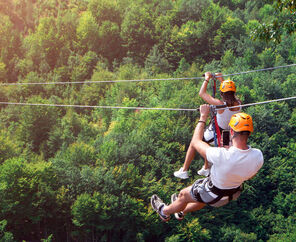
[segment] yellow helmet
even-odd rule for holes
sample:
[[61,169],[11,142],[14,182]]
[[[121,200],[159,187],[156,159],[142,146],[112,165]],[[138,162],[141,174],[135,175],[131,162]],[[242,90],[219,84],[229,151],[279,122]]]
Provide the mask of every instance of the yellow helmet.
[[249,115],[245,113],[236,113],[238,114],[233,114],[230,120],[229,125],[235,132],[239,132],[246,131],[253,132],[253,124],[252,117]]
[[220,91],[224,93],[225,92],[231,91],[236,92],[236,90],[235,83],[233,81],[229,80],[224,80],[226,81],[221,82],[220,89]]

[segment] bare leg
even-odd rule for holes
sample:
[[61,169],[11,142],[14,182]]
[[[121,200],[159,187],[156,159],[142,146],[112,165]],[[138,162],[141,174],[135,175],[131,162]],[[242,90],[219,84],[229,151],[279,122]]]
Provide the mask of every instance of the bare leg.
[[204,165],[204,169],[208,169],[209,167],[209,165],[207,159],[203,159],[205,160]]
[[193,212],[201,209],[207,204],[201,203],[196,202],[194,203],[188,203],[184,210],[183,209],[183,213],[184,215],[190,212]]
[[178,198],[178,199],[171,204],[167,206],[163,209],[163,213],[166,215],[170,215],[170,214],[179,212],[185,210],[188,204],[192,204],[193,203],[197,205],[195,206],[190,205],[192,206],[188,207],[187,213],[188,211],[189,213],[189,209],[193,209],[190,211],[195,211],[202,208],[205,204],[203,203],[196,202],[191,196],[190,194],[191,186],[190,186],[180,191]]
[[190,145],[187,151],[184,164],[183,165],[183,171],[187,171],[188,170],[191,163],[195,156],[196,152],[196,151],[192,145],[191,146],[191,142]]
[[[196,128],[195,128],[193,136],[188,149],[186,155],[184,163],[182,169],[183,167],[183,171],[188,171],[189,169],[189,167],[195,156],[196,152],[196,147],[194,147],[192,140],[193,142],[193,137],[195,137],[197,133],[197,125]],[[205,158],[205,162],[204,165],[205,169],[208,169],[209,167],[208,162]]]

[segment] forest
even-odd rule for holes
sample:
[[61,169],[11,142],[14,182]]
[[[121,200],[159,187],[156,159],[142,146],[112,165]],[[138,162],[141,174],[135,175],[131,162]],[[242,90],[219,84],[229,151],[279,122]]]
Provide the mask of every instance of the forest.
[[[258,174],[244,184],[244,190],[239,199],[219,208],[207,207],[186,216],[182,222],[172,218],[167,224],[161,221],[150,205],[150,197],[156,193],[168,204],[172,194],[191,184],[200,177],[197,173],[204,161],[198,154],[190,167],[190,179],[184,180],[176,179],[172,173],[181,167],[199,116],[198,112],[158,110],[102,108],[98,106],[196,109],[205,102],[197,95],[203,80],[194,77],[201,77],[207,71],[229,74],[280,66],[296,64],[296,1],[280,0],[48,0],[0,0],[0,173],[0,241],[87,241],[163,241],[167,242],[188,241],[258,241],[279,242],[296,241],[296,99],[247,107],[242,110],[251,115],[254,122],[254,132],[250,137],[250,145],[261,150],[264,156],[264,165]],[[236,82],[238,98],[245,104],[296,96],[296,65],[284,68],[233,75],[228,78]]]

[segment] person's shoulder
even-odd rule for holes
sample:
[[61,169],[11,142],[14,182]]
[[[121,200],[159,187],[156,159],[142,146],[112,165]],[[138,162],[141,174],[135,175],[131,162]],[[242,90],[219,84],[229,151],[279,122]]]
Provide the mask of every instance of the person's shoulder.
[[217,152],[224,151],[228,150],[228,148],[220,147],[211,147],[213,146],[209,147],[206,149],[212,152]]
[[219,156],[228,152],[229,152],[229,149],[222,147],[211,147],[207,148],[206,152],[211,154],[215,154]]
[[260,149],[256,148],[251,148],[251,150],[257,158],[259,161],[263,163],[264,160],[262,151]]
[[264,155],[263,154],[261,150],[257,148],[252,148],[251,146],[250,150],[251,148],[251,151],[255,153],[255,152],[259,154],[260,154]]
[[206,153],[209,154],[218,155],[223,152],[224,152],[225,148],[219,147],[209,147],[206,149]]
[[221,158],[227,156],[225,152],[226,150],[225,148],[219,147],[208,147],[206,150],[206,154],[207,160],[213,163],[214,164],[218,164],[221,160]]
[[211,146],[207,148],[206,151],[207,152],[216,152],[214,151],[218,148],[217,147],[213,147]]

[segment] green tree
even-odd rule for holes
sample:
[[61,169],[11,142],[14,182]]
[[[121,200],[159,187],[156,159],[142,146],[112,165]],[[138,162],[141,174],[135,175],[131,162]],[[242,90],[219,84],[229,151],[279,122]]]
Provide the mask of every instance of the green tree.
[[6,67],[5,63],[1,62],[0,63],[0,80],[1,82],[5,82],[7,73]]
[[[21,46],[20,33],[16,30],[14,28],[13,24],[8,16],[1,14],[0,10],[0,65],[1,63],[0,71],[0,76],[1,82],[10,82],[15,81],[17,75],[16,68],[16,63],[18,58],[22,55]],[[6,3],[5,7],[10,5]]]
[[57,151],[61,149],[67,149],[71,144],[75,143],[80,136],[80,141],[85,142],[89,142],[93,136],[96,136],[96,130],[93,126],[88,123],[88,120],[81,115],[77,114],[73,109],[69,109],[66,113],[50,130],[48,134],[47,145],[51,155],[49,156],[54,156]]
[[2,220],[1,222],[0,220],[0,239],[1,241],[12,242],[14,241],[14,238],[12,233],[5,231],[6,225],[7,227],[7,222],[6,220]]
[[232,66],[233,61],[235,58],[234,54],[232,50],[228,50],[224,52],[224,56],[222,57],[221,62],[224,68],[228,68]]
[[157,45],[155,45],[151,50],[145,61],[145,67],[151,75],[168,72],[170,68],[170,64],[169,64],[168,60],[165,59],[162,54],[159,50]]
[[2,145],[1,144],[0,151],[0,164],[1,164],[6,160],[10,158],[17,157],[21,152],[21,145],[15,141],[12,137],[7,131],[3,130],[1,130],[0,135],[0,141]]
[[[43,153],[47,158],[48,152],[48,148],[46,145],[49,135],[49,133],[55,124],[58,119],[59,113],[59,109],[54,107],[38,106],[27,106],[22,108],[20,115],[20,124],[16,132],[17,138],[24,142],[28,148],[29,148],[34,152],[38,152]],[[28,100],[29,103],[46,103],[46,101],[41,98],[37,96],[29,99]]]
[[257,237],[255,233],[249,233],[251,234],[245,233],[239,229],[238,229],[233,226],[231,227],[223,228],[224,235],[221,239],[221,241],[234,241],[238,242],[240,241],[253,242],[257,241]]
[[[122,13],[125,9],[120,9],[120,5],[117,1],[95,0],[91,0],[88,5],[88,16],[91,13],[91,16],[88,17],[89,27],[97,33],[93,33],[89,32],[85,37],[90,40],[93,37],[94,43],[86,47],[91,47],[90,50],[97,51],[95,52],[101,55],[109,60],[110,65],[114,59],[122,59],[125,52],[122,46],[122,40],[120,36],[120,32],[122,19]],[[80,27],[78,32],[87,31],[81,24],[81,29]],[[86,22],[86,20],[83,21]]]
[[199,21],[202,15],[202,11],[210,4],[210,1],[208,0],[183,0],[177,2],[178,6],[177,10],[176,17],[179,21],[176,21],[180,23],[185,23],[191,20],[192,21]]
[[265,68],[270,67],[274,65],[275,57],[274,51],[270,48],[267,48],[269,49],[265,49],[262,53],[260,53],[259,57],[261,61],[263,67]]
[[243,8],[245,7],[245,3],[248,1],[245,0],[214,0],[215,3],[217,3],[222,6],[227,6],[229,9],[234,10],[238,8]]
[[119,3],[115,0],[91,0],[88,5],[88,9],[96,19],[100,26],[104,21],[111,21],[119,25],[121,24],[122,19],[121,12],[125,9],[120,9],[120,7]]
[[290,74],[292,75],[287,76],[286,81],[281,84],[281,85],[283,89],[283,93],[284,93],[289,97],[295,96],[295,89],[292,87],[295,86],[295,74]]
[[208,62],[215,58],[219,58],[222,54],[217,53],[215,45],[215,37],[222,24],[226,21],[227,14],[227,10],[215,4],[211,3],[202,13],[202,19],[198,24],[197,28],[200,34],[198,46],[198,51],[196,55],[197,56],[202,56],[205,61]]
[[284,33],[290,34],[294,33],[296,29],[295,25],[295,18],[296,6],[295,1],[291,0],[279,0],[275,1],[269,0],[269,2],[273,3],[274,13],[274,19],[270,21],[264,23],[254,30],[253,38],[258,38],[267,41],[271,41],[280,42]]
[[96,53],[92,51],[88,51],[82,56],[77,55],[75,56],[71,56],[68,61],[72,68],[71,72],[71,76],[70,80],[73,81],[78,82],[82,82],[90,79],[92,75],[97,63],[99,59]]
[[95,158],[95,151],[93,147],[84,143],[72,143],[68,148],[63,154],[64,159],[71,163],[73,165],[71,166],[81,167],[79,166],[91,165],[95,164],[96,159]]
[[237,18],[227,17],[226,21],[222,24],[219,30],[218,30],[214,40],[215,48],[216,49],[222,53],[227,50],[231,49],[235,49],[233,47],[238,45],[239,40],[245,35],[245,26],[242,20],[241,20]]
[[[90,237],[94,239],[104,238],[106,240],[116,240],[120,238],[127,240],[135,240],[137,233],[137,227],[134,227],[140,222],[135,220],[139,220],[140,212],[143,208],[143,204],[141,201],[134,199],[123,193],[118,196],[96,192],[92,195],[88,194],[81,194],[72,206],[73,222],[76,226],[82,228],[85,233],[81,235],[86,238]],[[133,220],[127,215],[135,212]]]
[[54,225],[53,221],[57,215],[56,198],[56,185],[57,183],[51,163],[40,162],[32,164],[18,158],[14,158],[6,161],[1,165],[0,174],[0,190],[3,195],[0,202],[1,211],[0,213],[0,217],[7,219],[7,224],[14,236],[16,240],[34,240],[39,239],[49,231],[50,231]]
[[79,21],[76,32],[77,32],[77,37],[79,45],[79,46],[83,51],[84,54],[87,50],[95,51],[97,49],[99,41],[99,26],[91,12],[87,11],[82,13],[81,18],[80,16]]
[[121,27],[121,36],[127,49],[134,60],[138,63],[143,64],[150,50],[155,44],[154,35],[154,31],[153,21],[154,15],[151,8],[150,10],[148,5],[132,4],[127,11],[123,19]]
[[[109,83],[100,83],[98,84],[96,83],[94,84],[83,85],[83,86],[80,91],[81,99],[81,103],[85,105],[97,105],[101,99],[104,99],[107,91],[111,88]],[[109,71],[103,63],[99,61],[96,66],[91,77],[91,81],[97,82],[102,81],[108,81],[115,80],[115,73]]]
[[209,233],[206,229],[203,229],[199,223],[198,219],[196,218],[187,223],[183,228],[183,226],[179,229],[183,232],[181,236],[184,236],[186,241],[204,241],[212,239]]
[[99,40],[98,53],[102,55],[104,57],[109,60],[109,63],[112,63],[114,59],[120,60],[124,57],[125,51],[123,47],[123,42],[120,35],[120,26],[116,23],[112,21],[103,21],[99,28]]
[[[25,69],[25,71],[36,71],[44,73],[48,72],[54,69],[61,54],[60,50],[63,49],[64,44],[62,39],[59,35],[59,31],[57,29],[56,19],[53,17],[41,18],[37,28],[35,32],[27,36],[24,41],[23,46],[26,52],[25,57],[20,63],[19,65]],[[24,64],[21,63],[24,62]]]

